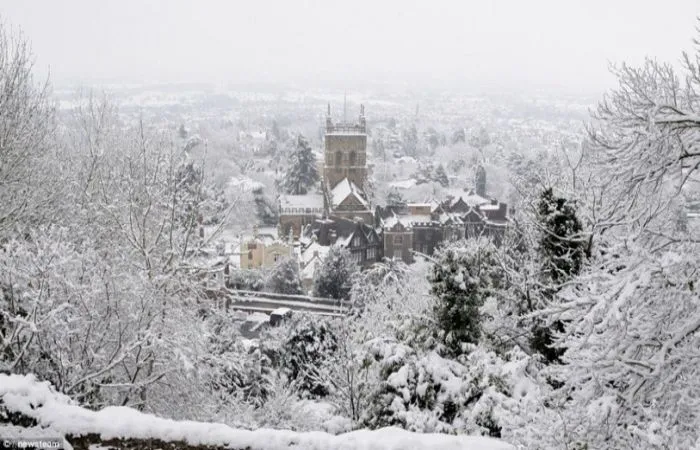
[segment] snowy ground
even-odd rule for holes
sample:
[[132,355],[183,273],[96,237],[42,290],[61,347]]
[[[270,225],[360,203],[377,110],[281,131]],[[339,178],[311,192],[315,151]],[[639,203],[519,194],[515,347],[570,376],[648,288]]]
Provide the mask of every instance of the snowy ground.
[[124,407],[109,407],[99,411],[91,411],[73,404],[66,396],[56,393],[47,382],[37,382],[33,376],[0,375],[0,399],[8,411],[17,412],[36,419],[41,428],[22,429],[16,426],[0,424],[0,434],[4,437],[26,437],[98,434],[104,439],[120,438],[157,439],[169,442],[184,441],[191,445],[206,445],[269,450],[293,448],[297,450],[327,450],[331,449],[354,450],[424,450],[513,450],[512,446],[490,438],[431,434],[418,434],[395,428],[387,428],[375,431],[361,430],[335,436],[322,432],[302,433],[280,430],[259,429],[254,431],[234,429],[222,424],[204,423],[163,419]]

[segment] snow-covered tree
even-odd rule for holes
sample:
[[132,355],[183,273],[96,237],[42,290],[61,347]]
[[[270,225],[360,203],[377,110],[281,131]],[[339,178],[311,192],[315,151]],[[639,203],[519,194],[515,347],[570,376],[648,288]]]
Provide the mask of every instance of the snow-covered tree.
[[279,222],[278,209],[275,202],[267,196],[263,186],[258,186],[253,191],[253,195],[257,217],[262,224],[268,226],[276,226]]
[[418,133],[415,125],[411,125],[410,127],[404,130],[402,134],[403,146],[404,153],[408,156],[415,157],[417,156],[418,148]]
[[451,138],[451,143],[454,144],[452,145],[461,143],[466,142],[466,136],[464,128],[458,128],[458,129],[454,131]]
[[435,170],[433,176],[433,180],[439,183],[442,187],[446,188],[449,187],[449,179],[443,165],[439,164]]
[[542,275],[545,281],[557,285],[576,275],[581,271],[586,253],[587,241],[582,233],[582,226],[577,216],[575,207],[567,199],[554,196],[553,190],[549,188],[542,192],[537,206],[537,221],[541,230],[538,251],[542,259]]
[[257,291],[263,291],[266,285],[266,274],[260,269],[242,269],[240,270],[235,270],[231,272],[227,281],[227,287],[234,289]]
[[387,205],[397,207],[406,207],[406,201],[401,192],[396,189],[391,189],[387,196]]
[[296,195],[302,195],[307,193],[320,179],[314,154],[309,144],[303,136],[299,135],[296,146],[289,157],[289,167],[284,176],[283,186],[286,193]]
[[697,119],[700,52],[684,56],[685,71],[680,78],[671,66],[650,60],[638,68],[623,65],[613,70],[620,83],[600,104],[589,129],[591,160],[596,170],[597,206],[596,248],[582,272],[563,286],[548,307],[539,313],[551,322],[557,320],[567,324],[558,341],[565,352],[562,358],[566,364],[552,368],[555,377],[564,383],[551,403],[558,405],[563,423],[552,432],[566,431],[568,445],[577,444],[581,448],[694,448],[700,443],[698,408],[697,356],[700,316],[695,270],[699,263],[697,240],[675,227],[677,206],[682,205],[682,192],[696,181],[700,158],[696,145],[700,130]]
[[294,295],[303,294],[298,263],[295,258],[283,258],[275,264],[267,279],[267,290],[271,292]]
[[444,342],[454,354],[460,354],[467,343],[478,343],[481,336],[481,319],[479,311],[486,300],[493,295],[501,279],[500,269],[495,260],[496,249],[492,242],[484,238],[476,240],[458,241],[446,246],[438,252],[429,279],[432,286],[431,292],[437,299],[434,312]]
[[54,106],[51,101],[48,80],[42,84],[36,84],[32,74],[33,58],[29,44],[23,35],[10,33],[4,24],[0,23],[0,104],[0,206],[0,241],[5,237],[27,228],[30,220],[35,222],[44,216],[52,214],[52,201],[59,193],[54,183],[56,179],[45,176],[52,171],[50,160],[53,156],[51,149],[55,121]]
[[[698,392],[696,355],[699,336],[698,297],[694,273],[698,263],[697,246],[686,244],[673,250],[658,253],[641,248],[634,242],[607,248],[606,256],[599,261],[599,269],[580,276],[578,282],[560,294],[558,303],[550,308],[551,318],[568,322],[562,343],[566,351],[562,358],[566,364],[555,369],[556,378],[566,381],[558,396],[567,426],[575,439],[593,448],[608,446],[619,448],[692,448],[700,437],[698,432],[700,399]],[[588,410],[589,414],[582,415],[581,410]]]
[[469,139],[469,144],[473,147],[478,149],[481,151],[492,142],[491,141],[489,134],[485,128],[481,127],[480,129],[472,134]]
[[348,299],[352,286],[353,276],[357,270],[357,264],[353,261],[352,256],[348,250],[342,247],[336,245],[331,247],[329,251],[315,275],[314,282],[314,294],[315,296],[339,299]]
[[322,397],[328,395],[329,386],[321,381],[316,374],[317,369],[336,352],[338,344],[332,324],[325,321],[320,321],[316,318],[302,316],[290,327],[290,331],[280,350],[280,356],[282,369],[290,381],[294,383],[298,390],[311,396]]

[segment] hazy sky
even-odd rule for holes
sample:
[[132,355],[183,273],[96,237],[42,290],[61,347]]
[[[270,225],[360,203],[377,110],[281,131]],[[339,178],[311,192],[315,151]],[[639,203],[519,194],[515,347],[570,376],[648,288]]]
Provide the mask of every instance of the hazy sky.
[[0,0],[0,11],[6,24],[21,27],[32,42],[39,69],[51,68],[52,79],[58,83],[77,80],[90,81],[174,82],[203,81],[301,81],[311,84],[332,81],[344,83],[377,79],[438,85],[449,83],[496,85],[563,86],[571,90],[597,90],[613,82],[607,70],[608,61],[640,62],[645,55],[677,62],[681,51],[691,49],[700,7],[700,0],[357,0],[353,1],[247,0]]

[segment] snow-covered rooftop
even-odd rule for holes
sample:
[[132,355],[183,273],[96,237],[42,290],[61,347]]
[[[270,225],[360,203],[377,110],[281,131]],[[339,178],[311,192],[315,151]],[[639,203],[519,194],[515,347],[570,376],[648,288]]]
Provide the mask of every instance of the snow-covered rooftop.
[[396,181],[389,183],[389,187],[399,189],[410,189],[416,186],[416,180],[414,179],[405,179],[407,180],[402,180]]
[[310,208],[323,209],[323,196],[316,194],[307,194],[305,195],[284,195],[280,196],[280,205],[282,209],[291,208],[304,208],[302,209]]
[[491,200],[480,196],[471,191],[467,192],[462,190],[451,189],[447,191],[447,195],[452,197],[451,206],[458,202],[460,198],[467,204],[470,206],[478,206],[492,203]]
[[233,177],[229,180],[229,186],[233,188],[237,188],[241,189],[245,192],[249,192],[257,189],[264,188],[264,184],[253,180],[251,178],[243,176]]
[[400,223],[407,228],[410,228],[419,223],[424,223],[431,222],[431,215],[394,215],[384,220],[384,228],[390,228],[399,223]]
[[344,177],[331,191],[333,206],[336,206],[342,203],[348,196],[353,195],[360,201],[363,206],[369,209],[369,205],[364,197],[361,190],[351,181]]
[[288,314],[291,313],[291,309],[283,307],[273,310],[270,314],[272,315],[276,315],[283,316]]
[[301,262],[302,266],[306,266],[308,263],[314,259],[314,255],[317,254],[320,259],[324,259],[331,247],[326,246],[322,246],[316,242],[313,242],[302,252],[301,257]]
[[495,211],[499,210],[500,206],[498,204],[494,205],[490,203],[488,204],[484,204],[479,206],[479,210],[480,209],[483,211]]

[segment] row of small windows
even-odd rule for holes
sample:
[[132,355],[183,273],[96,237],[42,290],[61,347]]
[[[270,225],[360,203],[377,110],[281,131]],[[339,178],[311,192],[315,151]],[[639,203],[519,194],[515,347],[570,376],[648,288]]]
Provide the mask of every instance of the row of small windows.
[[360,263],[367,260],[372,260],[376,259],[377,255],[377,250],[374,246],[366,249],[366,251],[362,250],[354,251],[351,253],[353,261],[357,263]]
[[285,208],[284,207],[283,212],[287,214],[301,214],[305,213],[309,214],[311,213],[322,212],[323,208]]

